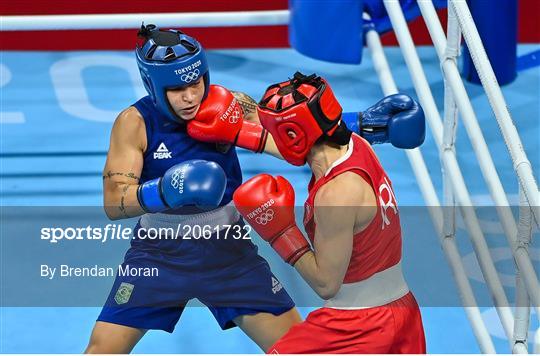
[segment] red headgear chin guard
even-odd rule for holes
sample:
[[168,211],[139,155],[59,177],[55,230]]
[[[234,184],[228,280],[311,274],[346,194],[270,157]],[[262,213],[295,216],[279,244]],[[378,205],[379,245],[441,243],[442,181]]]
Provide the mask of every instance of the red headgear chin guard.
[[307,155],[317,140],[324,135],[331,141],[343,145],[348,143],[351,133],[344,125],[340,125],[342,110],[329,85],[324,79],[314,74],[307,76],[297,72],[291,80],[269,86],[258,106],[258,113],[262,126],[268,130],[272,135],[279,151],[285,160],[294,165],[300,166],[305,164]]

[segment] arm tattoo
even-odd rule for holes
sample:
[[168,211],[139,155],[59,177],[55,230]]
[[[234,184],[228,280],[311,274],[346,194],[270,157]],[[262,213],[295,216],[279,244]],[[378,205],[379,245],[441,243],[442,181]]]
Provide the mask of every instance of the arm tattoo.
[[236,98],[243,110],[245,115],[247,115],[251,113],[255,113],[257,108],[257,103],[253,98],[246,94],[242,92],[234,91],[232,91],[233,94],[235,98]]
[[108,170],[104,176],[103,174],[103,180],[112,178],[114,176],[122,176],[132,179],[139,181],[137,180],[141,179],[134,174],[135,173],[129,172],[130,173],[113,172],[109,170],[109,172]]
[[127,192],[129,188],[129,185],[126,184],[122,189],[122,195],[120,204],[119,208],[120,212],[124,215],[124,217],[128,218],[130,217],[127,213],[124,201],[125,201],[125,197]]

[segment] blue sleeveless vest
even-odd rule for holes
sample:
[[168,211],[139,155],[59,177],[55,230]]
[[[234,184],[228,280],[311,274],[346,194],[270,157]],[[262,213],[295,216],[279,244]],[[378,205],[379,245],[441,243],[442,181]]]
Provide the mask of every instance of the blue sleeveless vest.
[[144,154],[144,163],[141,175],[140,184],[152,179],[160,177],[172,166],[187,160],[200,159],[215,162],[221,166],[227,175],[227,184],[225,193],[220,205],[225,205],[231,201],[233,193],[242,182],[242,174],[235,147],[231,147],[227,150],[219,149],[220,145],[202,142],[192,139],[187,133],[185,125],[174,123],[163,116],[155,106],[149,96],[145,96],[132,105],[138,110],[144,119],[147,139],[147,148]]

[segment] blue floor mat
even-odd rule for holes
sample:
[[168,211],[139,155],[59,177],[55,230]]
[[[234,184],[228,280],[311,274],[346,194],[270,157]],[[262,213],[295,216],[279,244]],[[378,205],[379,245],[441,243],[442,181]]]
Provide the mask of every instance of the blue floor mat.
[[[145,94],[132,53],[123,51],[90,52],[4,52],[0,66],[1,86],[0,202],[4,209],[8,206],[98,206],[102,204],[101,171],[104,164],[112,122],[120,111]],[[268,50],[230,50],[208,51],[212,82],[251,94],[257,101],[268,84],[283,80],[299,70],[305,73],[316,72],[328,79],[346,112],[361,110],[381,99],[382,92],[368,54],[360,66],[332,64],[309,59],[290,49]],[[0,353],[79,353],[85,348],[99,308],[23,308],[5,307],[0,310]],[[134,350],[139,353],[259,353],[258,349],[238,328],[222,332],[206,308],[188,307],[172,336],[163,332],[149,332]],[[502,89],[536,178],[540,172],[540,67],[536,66],[520,72],[516,80]],[[429,353],[475,353],[480,351],[461,307],[427,306],[422,308]],[[518,186],[512,163],[492,112],[480,86],[465,83],[501,180],[512,204],[517,204]],[[404,221],[404,259],[425,258],[441,277],[451,282],[452,278],[430,221],[420,228],[412,218]],[[405,153],[389,146],[377,146],[375,150],[392,180],[398,201],[402,207],[422,206],[424,202]],[[240,150],[239,154],[245,179],[262,172],[284,175],[296,187],[298,205],[303,204],[310,175],[308,168],[293,167],[275,158],[256,155]],[[458,160],[475,203],[486,205],[491,203],[475,156],[463,126],[459,126],[456,145]],[[443,83],[436,54],[432,47],[417,47],[439,110],[443,109]],[[398,48],[386,48],[386,53],[400,91],[416,96],[409,74]],[[442,194],[439,154],[429,131],[421,150],[440,198]],[[288,289],[307,288],[274,254],[268,247],[261,244],[261,251]],[[510,352],[493,308],[485,306],[481,310],[499,352]],[[408,277],[412,290],[419,289],[419,301],[430,296],[421,272],[411,265]],[[537,239],[531,247],[535,268],[540,261],[540,247]],[[485,294],[485,284],[470,273],[474,289]],[[504,272],[512,262],[503,252],[498,267]],[[538,45],[519,46],[520,55],[538,50]],[[471,256],[472,247],[463,241],[460,246],[463,256]],[[494,236],[492,247],[503,248],[502,234]],[[418,255],[425,246],[419,241],[428,241],[429,253]],[[301,307],[304,316],[313,308]],[[451,289],[447,292],[457,298],[457,290]],[[538,328],[537,317],[530,328]],[[421,234],[426,240],[417,239],[415,234]],[[505,285],[513,295],[513,287]],[[480,220],[489,226],[490,220]]]

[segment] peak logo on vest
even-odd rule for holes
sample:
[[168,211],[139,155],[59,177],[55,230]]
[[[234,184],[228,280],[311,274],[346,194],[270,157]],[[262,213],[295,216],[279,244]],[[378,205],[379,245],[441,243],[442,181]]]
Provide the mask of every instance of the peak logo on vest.
[[380,205],[382,220],[382,229],[384,230],[385,226],[390,225],[390,222],[388,214],[388,209],[390,208],[394,211],[394,215],[398,214],[396,199],[393,191],[391,186],[386,177],[384,177],[384,182],[378,187],[379,193],[378,197]]
[[272,290],[273,294],[275,294],[281,290],[283,288],[281,283],[274,277],[273,276],[271,277],[272,283]]
[[157,150],[154,152],[153,157],[155,159],[168,159],[172,158],[171,152],[169,151],[163,142],[159,145],[159,146]]

